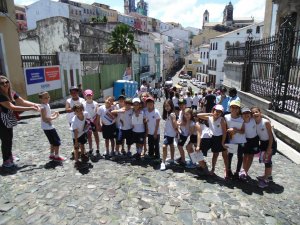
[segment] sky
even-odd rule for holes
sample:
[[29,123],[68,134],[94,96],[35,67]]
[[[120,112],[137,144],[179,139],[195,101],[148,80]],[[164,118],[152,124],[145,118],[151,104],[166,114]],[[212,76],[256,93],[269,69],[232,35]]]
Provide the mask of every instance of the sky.
[[[202,20],[203,14],[206,9],[209,11],[209,16],[210,22],[221,22],[223,17],[223,12],[225,5],[229,3],[229,0],[145,0],[148,2],[149,16],[160,20],[164,22],[176,22],[181,24],[185,27],[191,27],[202,28]],[[264,17],[265,5],[265,0],[231,0],[234,8],[233,16],[234,18],[243,17],[249,17],[253,16],[257,21],[262,21]],[[90,4],[94,2],[97,2],[109,5],[113,9],[115,9],[124,14],[124,7],[123,9],[124,0],[76,0],[77,2],[81,2]],[[14,0],[15,4],[26,5],[30,5],[37,0]]]

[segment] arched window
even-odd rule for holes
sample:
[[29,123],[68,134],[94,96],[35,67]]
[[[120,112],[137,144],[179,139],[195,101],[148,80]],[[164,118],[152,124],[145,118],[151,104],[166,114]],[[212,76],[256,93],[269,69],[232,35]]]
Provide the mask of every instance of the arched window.
[[225,45],[225,49],[229,48],[230,46],[230,42],[228,41],[226,41]]
[[213,43],[213,50],[215,50],[215,43]]
[[218,43],[216,41],[216,51],[218,48]]
[[210,50],[212,50],[212,42],[210,45]]
[[215,58],[215,71],[217,67],[217,60]]
[[205,52],[203,52],[203,58],[205,58]]
[[240,46],[240,42],[238,41],[236,41],[235,46],[238,47]]
[[207,52],[207,60],[209,57],[209,52]]
[[200,58],[202,58],[202,51],[200,54]]
[[260,33],[260,26],[257,26],[256,28],[256,32],[257,34]]

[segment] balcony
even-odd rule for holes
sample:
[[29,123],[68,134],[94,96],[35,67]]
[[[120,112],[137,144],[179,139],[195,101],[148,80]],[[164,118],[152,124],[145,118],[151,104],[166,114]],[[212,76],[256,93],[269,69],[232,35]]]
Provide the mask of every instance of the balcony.
[[146,66],[141,66],[141,73],[149,72],[150,70],[150,66],[148,65],[144,65]]
[[6,0],[0,0],[0,13],[8,13],[8,9]]
[[216,71],[216,67],[208,67],[208,70]]

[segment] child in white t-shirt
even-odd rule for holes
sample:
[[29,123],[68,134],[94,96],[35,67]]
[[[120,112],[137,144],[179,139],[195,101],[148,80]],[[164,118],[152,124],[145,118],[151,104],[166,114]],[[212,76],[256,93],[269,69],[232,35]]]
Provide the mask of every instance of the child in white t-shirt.
[[84,112],[84,108],[83,104],[76,104],[73,106],[73,110],[75,114],[75,115],[72,120],[71,125],[72,134],[73,138],[73,142],[75,151],[74,152],[74,157],[75,163],[74,165],[76,169],[80,166],[79,159],[79,147],[81,151],[81,156],[82,162],[87,162],[89,159],[85,153],[85,146],[84,146],[87,142],[87,135],[89,128],[88,113]]
[[132,101],[133,105],[132,124],[133,127],[132,132],[133,139],[132,142],[135,143],[136,143],[136,147],[137,151],[135,155],[134,155],[136,159],[140,159],[144,143],[145,139],[145,130],[146,132],[145,125],[146,121],[145,117],[144,112],[140,107],[141,102],[139,98],[134,98]]
[[166,168],[166,164],[165,166],[167,155],[167,147],[169,144],[170,148],[171,159],[170,163],[174,163],[174,155],[175,151],[174,146],[174,138],[176,137],[177,133],[177,126],[176,115],[174,111],[174,106],[172,100],[168,99],[164,102],[163,107],[163,119],[166,121],[165,126],[164,133],[163,152],[162,162],[161,165],[160,170],[165,170]]
[[147,123],[147,133],[148,141],[149,155],[150,157],[154,157],[156,159],[160,159],[159,143],[160,139],[160,126],[159,128],[161,117],[159,112],[154,106],[154,99],[151,97],[147,97],[146,102],[147,110],[145,110],[145,115]]
[[96,149],[97,147],[96,154],[98,155],[100,154],[99,149],[99,135],[97,130],[96,129],[96,124],[95,126],[96,121],[96,117],[98,109],[98,104],[97,102],[93,100],[93,91],[89,89],[88,89],[84,91],[85,100],[84,107],[85,111],[89,113],[88,114],[90,119],[90,129],[88,133],[89,154],[91,157],[93,154],[92,136],[93,134],[95,139],[96,145]]
[[65,158],[59,155],[59,146],[61,145],[61,141],[59,136],[58,136],[57,132],[52,123],[52,120],[56,119],[59,115],[59,113],[57,112],[51,113],[51,110],[49,105],[50,97],[49,93],[47,92],[43,92],[39,94],[39,98],[41,102],[40,109],[41,107],[41,127],[47,137],[50,144],[50,154],[49,159],[57,161],[63,161],[66,159]]
[[99,128],[96,130],[102,130],[102,134],[104,139],[105,139],[106,153],[106,157],[110,157],[109,147],[109,143],[111,143],[111,155],[114,155],[115,142],[114,139],[116,135],[116,118],[112,113],[113,110],[115,110],[115,106],[113,105],[114,99],[112,96],[107,96],[105,99],[105,104],[99,107],[97,114],[96,125]]

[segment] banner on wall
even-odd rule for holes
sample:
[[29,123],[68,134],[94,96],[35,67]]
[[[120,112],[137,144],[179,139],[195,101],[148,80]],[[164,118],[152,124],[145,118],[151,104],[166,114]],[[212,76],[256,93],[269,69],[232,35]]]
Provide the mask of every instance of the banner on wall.
[[25,67],[24,72],[26,83],[26,85],[27,95],[31,95],[40,93],[40,92],[53,90],[62,88],[61,87],[60,72],[60,67],[58,66],[48,66],[44,67],[38,67],[26,68]]

